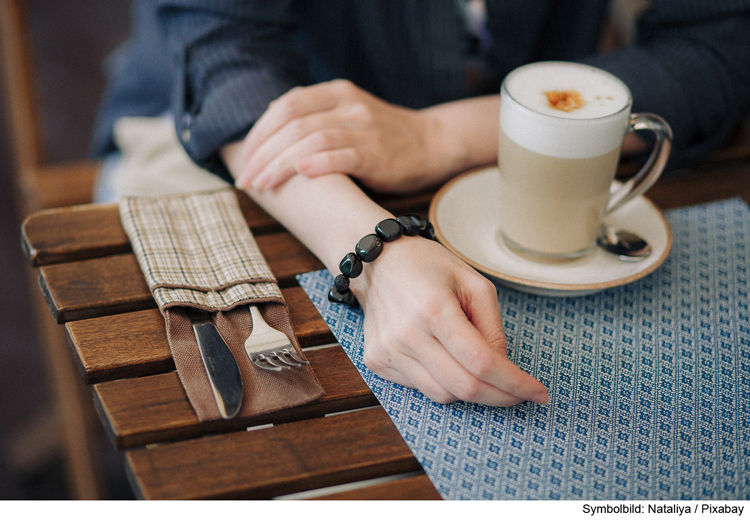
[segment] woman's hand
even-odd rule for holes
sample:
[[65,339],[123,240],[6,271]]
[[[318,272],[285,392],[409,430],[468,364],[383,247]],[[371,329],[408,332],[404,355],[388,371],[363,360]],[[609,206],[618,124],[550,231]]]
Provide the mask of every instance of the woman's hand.
[[271,104],[242,142],[242,165],[235,174],[238,187],[259,190],[275,188],[296,174],[314,177],[332,174],[345,174],[358,179],[369,188],[382,192],[403,193],[428,188],[464,170],[496,161],[499,96],[488,96],[446,103],[421,110],[413,110],[387,103],[345,80],[337,80],[311,86],[292,89]]
[[[365,363],[375,372],[385,378],[420,390],[435,401],[446,402],[458,399],[499,406],[509,406],[525,400],[546,404],[548,397],[545,386],[508,360],[496,290],[491,283],[439,244],[419,237],[404,237],[386,244],[376,261],[366,264],[361,275],[351,280],[350,286],[365,310]],[[392,215],[367,197],[345,174],[332,174],[314,179],[297,175],[273,190],[247,189],[248,194],[270,214],[279,220],[324,263],[335,274],[340,260],[362,236],[372,231],[377,223]],[[222,156],[235,175],[242,166],[241,143],[223,147]]]
[[421,391],[434,401],[445,403],[458,399],[495,406],[511,406],[527,399],[544,405],[548,400],[548,393],[542,384],[510,361],[508,357],[495,287],[487,280],[436,243],[417,237],[404,237],[385,245],[383,253],[376,261],[365,266],[362,276],[351,281],[351,287],[365,311],[364,329],[365,333],[364,360],[366,365],[381,377]]
[[244,168],[237,179],[237,185],[244,188],[267,189],[276,187],[297,173],[312,177],[336,173],[344,173],[358,178],[367,186],[380,191],[408,191],[424,186],[443,172],[434,154],[445,150],[441,145],[441,126],[438,120],[416,111],[386,103],[345,80],[337,80],[312,86],[293,89],[272,103],[243,141]]

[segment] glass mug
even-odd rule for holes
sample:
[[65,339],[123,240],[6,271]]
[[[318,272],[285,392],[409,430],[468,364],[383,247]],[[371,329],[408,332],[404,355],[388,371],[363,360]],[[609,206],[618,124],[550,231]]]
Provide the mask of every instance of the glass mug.
[[[572,259],[586,255],[594,246],[597,233],[605,216],[643,193],[654,184],[664,170],[671,149],[672,133],[666,121],[653,114],[631,114],[632,96],[626,85],[612,74],[591,66],[566,62],[538,62],[519,67],[507,75],[502,84],[498,157],[500,180],[500,235],[509,247],[524,254],[543,258]],[[645,166],[614,193],[609,193],[619,160],[621,146],[627,132],[651,129],[657,138]]]

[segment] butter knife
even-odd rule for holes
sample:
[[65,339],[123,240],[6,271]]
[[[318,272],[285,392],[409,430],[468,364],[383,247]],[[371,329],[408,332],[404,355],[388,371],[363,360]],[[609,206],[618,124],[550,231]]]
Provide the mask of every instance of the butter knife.
[[193,310],[188,311],[203,363],[206,369],[212,390],[221,416],[225,419],[230,419],[237,415],[242,404],[243,386],[239,367],[231,351],[212,321],[209,313],[205,311]]

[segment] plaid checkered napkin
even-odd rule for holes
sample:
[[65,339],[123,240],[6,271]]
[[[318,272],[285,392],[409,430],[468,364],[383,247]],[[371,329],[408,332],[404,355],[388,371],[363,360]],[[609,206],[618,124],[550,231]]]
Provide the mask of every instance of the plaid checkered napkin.
[[165,319],[168,339],[178,373],[188,396],[200,420],[214,420],[220,417],[186,309],[190,307],[210,311],[216,326],[231,349],[240,368],[244,387],[243,404],[238,416],[248,417],[306,403],[321,396],[323,391],[310,367],[278,373],[261,370],[253,366],[244,350],[244,341],[252,332],[252,320],[247,305],[257,303],[268,324],[286,334],[297,351],[301,354],[281,291],[241,213],[234,190],[230,189],[157,197],[126,197],[119,204],[121,220],[148,285]]
[[200,307],[209,310],[226,310],[250,299],[274,300],[282,301],[281,292],[240,211],[234,191],[226,190],[153,198],[129,197],[123,199],[120,208],[122,223],[129,236],[145,278],[160,308],[168,308],[175,305]]

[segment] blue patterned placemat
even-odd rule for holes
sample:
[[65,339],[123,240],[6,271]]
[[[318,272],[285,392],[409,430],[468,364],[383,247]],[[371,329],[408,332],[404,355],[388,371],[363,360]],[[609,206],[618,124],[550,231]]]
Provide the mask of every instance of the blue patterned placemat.
[[422,393],[379,378],[363,365],[363,313],[326,301],[332,279],[327,270],[301,275],[298,280],[445,499],[695,500],[750,499],[750,312],[748,308],[748,264],[750,260],[750,209],[740,198],[713,203],[667,211],[674,238],[672,252],[660,269],[637,282],[586,297],[555,298],[525,294],[500,286],[498,292],[511,359],[546,384],[553,401],[547,406],[525,403],[509,408],[497,408],[461,402],[443,405],[430,401]]

